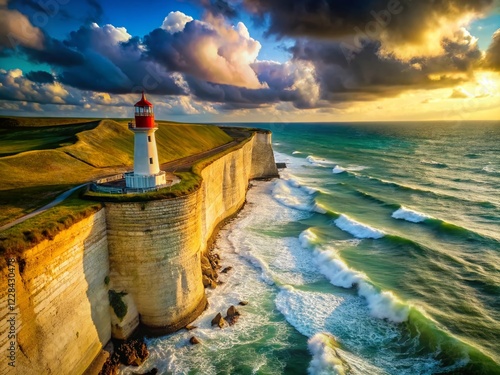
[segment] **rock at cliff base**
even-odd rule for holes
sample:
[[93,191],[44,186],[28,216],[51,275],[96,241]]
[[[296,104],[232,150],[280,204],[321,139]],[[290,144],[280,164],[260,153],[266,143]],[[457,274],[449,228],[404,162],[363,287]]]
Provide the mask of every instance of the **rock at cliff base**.
[[211,280],[210,281],[210,285],[211,289],[216,289],[217,285],[217,283],[215,281]]
[[212,319],[211,324],[213,326],[217,326],[220,328],[222,328],[226,323],[225,319],[222,317],[221,313],[219,313]]
[[120,363],[119,364],[119,359],[117,355],[111,355],[111,356],[107,358],[103,365],[102,369],[100,370],[99,375],[117,375]]
[[197,337],[193,336],[192,336],[189,341],[191,343],[189,344],[196,345],[201,343],[199,339]]
[[239,311],[233,305],[229,307],[227,311],[227,315],[225,318],[225,319],[231,326],[235,324],[237,321],[240,315]]
[[227,273],[229,271],[233,269],[233,267],[229,266],[225,268],[220,272],[223,273]]
[[203,275],[202,278],[203,285],[205,288],[209,286],[212,280],[211,280],[205,275]]
[[194,329],[198,328],[197,326],[188,324],[189,325],[186,325],[185,329],[189,331],[193,330]]
[[247,301],[240,301],[239,304],[240,306],[244,306],[248,305],[249,302]]
[[137,340],[131,340],[131,341],[123,343],[116,349],[115,353],[118,357],[120,362],[128,366],[138,366],[142,364],[149,355],[149,352],[146,345],[143,341]]

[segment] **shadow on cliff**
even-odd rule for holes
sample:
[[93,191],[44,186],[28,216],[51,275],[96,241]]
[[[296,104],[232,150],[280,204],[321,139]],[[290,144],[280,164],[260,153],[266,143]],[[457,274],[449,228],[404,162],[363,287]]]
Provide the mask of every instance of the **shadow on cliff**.
[[86,296],[89,303],[90,311],[90,316],[94,325],[98,339],[94,341],[89,348],[89,356],[95,359],[99,354],[101,350],[111,339],[111,322],[108,292],[109,274],[109,259],[105,217],[103,209],[93,216],[94,221],[88,237],[83,240],[83,269],[85,280],[87,285]]

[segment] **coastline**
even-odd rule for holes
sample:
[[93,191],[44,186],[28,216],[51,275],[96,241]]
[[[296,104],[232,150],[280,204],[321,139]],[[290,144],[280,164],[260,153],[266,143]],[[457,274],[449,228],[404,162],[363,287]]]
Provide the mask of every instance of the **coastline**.
[[[163,333],[186,325],[206,308],[206,297],[202,282],[201,255],[216,236],[223,220],[234,217],[244,204],[250,179],[271,176],[276,170],[269,132],[254,132],[241,146],[223,154],[200,168],[202,183],[199,189],[189,195],[172,199],[143,202],[106,203],[102,209],[49,239],[43,241],[18,256],[19,266],[16,270],[16,284],[24,287],[18,289],[17,313],[24,324],[16,327],[18,345],[22,346],[24,355],[18,357],[17,367],[30,371],[49,371],[54,365],[59,371],[83,373],[91,364],[111,337],[125,338],[131,336],[139,322],[151,329]],[[57,310],[57,317],[66,328],[63,332],[50,330],[53,309]],[[121,296],[117,302],[123,306],[125,316],[118,317],[120,305],[110,307],[108,295],[112,292]],[[54,350],[49,342],[57,342],[60,349]],[[35,325],[36,321],[50,322],[47,326]],[[0,334],[5,334],[6,326],[0,326]],[[32,297],[36,289],[38,298]],[[3,308],[0,315],[7,316]],[[71,290],[71,299],[66,295]]]

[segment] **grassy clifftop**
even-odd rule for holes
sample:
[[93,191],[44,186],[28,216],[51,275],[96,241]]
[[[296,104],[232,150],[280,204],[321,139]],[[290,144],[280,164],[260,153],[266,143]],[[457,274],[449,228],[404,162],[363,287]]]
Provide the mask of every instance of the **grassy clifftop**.
[[[0,142],[0,169],[0,226],[28,213],[50,201],[61,192],[71,187],[97,178],[131,169],[133,164],[133,133],[127,129],[127,121],[104,120],[97,122],[81,121],[71,124],[72,119],[39,119],[42,125],[36,126],[36,119],[29,119],[29,129],[26,121],[9,126],[0,126],[0,133],[9,139]],[[159,128],[156,134],[160,163],[203,152],[232,141],[231,137],[217,127],[163,122],[159,122]]]

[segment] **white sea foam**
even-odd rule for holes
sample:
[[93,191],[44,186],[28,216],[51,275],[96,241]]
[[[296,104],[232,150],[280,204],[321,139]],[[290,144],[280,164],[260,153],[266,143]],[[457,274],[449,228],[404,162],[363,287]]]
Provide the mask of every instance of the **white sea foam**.
[[306,159],[311,165],[316,166],[324,167],[332,165],[335,165],[336,163],[327,159],[323,158],[316,157],[312,155],[309,155]]
[[409,315],[409,307],[399,300],[392,292],[386,291],[378,292],[373,286],[366,282],[360,282],[358,286],[358,294],[366,298],[372,316],[382,319],[387,319],[393,322],[398,323],[406,321]]
[[333,285],[345,288],[350,288],[357,285],[358,294],[366,299],[371,315],[377,318],[386,319],[398,323],[408,320],[409,308],[396,297],[393,293],[386,291],[379,291],[371,285],[370,281],[366,275],[350,268],[338,257],[337,250],[331,247],[326,247],[320,248],[314,245],[316,241],[316,235],[309,229],[299,235],[302,246],[313,248],[315,261],[320,271],[330,282]]
[[335,348],[336,342],[332,336],[326,333],[319,333],[308,339],[308,348],[313,357],[308,368],[308,374],[313,375],[345,375],[346,373],[345,362],[340,357]]
[[350,288],[356,285],[360,285],[361,283],[366,277],[363,273],[350,269],[343,261],[336,257],[336,250],[328,249],[330,250],[315,251],[315,262],[322,274],[329,280],[331,284],[345,288]]
[[298,151],[294,151],[293,150],[292,155],[298,154],[302,154],[302,152]]
[[335,225],[340,229],[349,233],[357,238],[368,238],[377,239],[382,238],[385,234],[383,231],[376,229],[365,224],[360,223],[350,218],[346,215],[342,214],[338,219],[334,220]]
[[346,170],[343,168],[337,165],[333,168],[332,173],[337,174],[344,173]]
[[318,191],[313,188],[302,184],[296,179],[292,178],[276,180],[275,182],[272,193],[273,198],[280,203],[288,207],[303,211],[309,212],[326,213],[325,209],[315,202],[313,195]]
[[[371,318],[366,305],[361,298],[351,294],[303,291],[294,288],[289,285],[281,288],[275,300],[276,307],[293,327],[303,335],[311,338],[323,332],[334,332],[339,337],[346,337],[346,344],[355,351],[367,347],[382,347],[385,342],[398,335],[397,329],[392,325],[382,320]],[[375,367],[352,353],[336,348],[338,356],[347,362],[351,370],[350,374],[369,374],[373,375],[385,373],[382,369]],[[313,361],[319,357],[313,356]],[[321,356],[321,352],[316,353]]]
[[410,222],[417,223],[424,221],[424,220],[432,218],[432,217],[423,213],[409,209],[403,206],[397,210],[392,213],[392,218],[405,220]]

